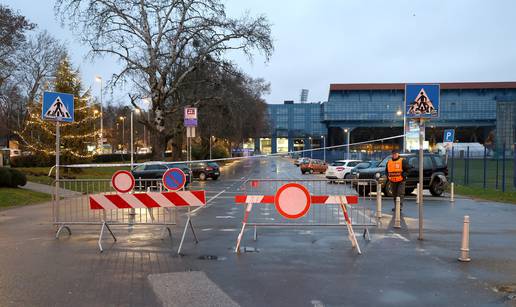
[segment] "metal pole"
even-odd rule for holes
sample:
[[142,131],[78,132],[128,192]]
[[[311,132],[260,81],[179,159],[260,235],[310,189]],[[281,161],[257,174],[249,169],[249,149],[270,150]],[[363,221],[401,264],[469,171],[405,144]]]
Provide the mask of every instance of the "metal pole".
[[310,157],[312,160],[313,156],[313,152],[312,148],[313,149],[312,139],[310,136],[309,140],[310,144]]
[[483,188],[485,191],[486,187],[486,173],[487,171],[486,167],[487,159],[486,161],[487,153],[487,148],[484,146],[483,167]]
[[60,184],[59,183],[60,158],[60,122],[56,120],[56,140],[55,161],[56,166],[55,168],[56,176],[55,189],[54,193],[55,197],[54,196],[55,202],[55,207],[56,213],[54,217],[56,222],[60,220],[58,215],[60,211],[59,204],[60,204],[59,189]]
[[100,127],[100,138],[101,152],[103,152],[103,112],[103,80],[101,77],[100,82],[100,112],[101,116]]
[[468,166],[469,150],[469,145],[467,148],[466,156],[464,158],[464,177],[463,179],[464,185],[467,185],[467,176]]
[[323,159],[325,163],[326,161],[326,145],[325,138],[323,135]]
[[350,157],[350,135],[351,129],[348,129],[347,138],[347,158],[349,161]]
[[454,148],[452,144],[451,160],[451,182],[454,182]]
[[513,147],[514,158],[513,161],[513,187],[516,188],[516,142]]
[[406,115],[404,111],[403,120],[403,135],[404,133],[403,140],[403,152],[406,152]]
[[503,146],[502,159],[502,192],[505,192],[506,174],[505,166],[505,162],[506,146],[504,142]]
[[212,158],[212,137],[210,134],[209,145],[209,157],[211,161]]
[[122,153],[124,150],[125,147],[126,149],[125,138],[125,119],[123,116],[122,118],[123,123],[122,128]]
[[425,134],[424,127],[424,120],[420,118],[419,123],[419,179],[419,192],[418,190],[419,198],[419,213],[418,217],[419,223],[419,234],[418,239],[423,241],[423,183],[423,175],[424,171],[423,166],[423,161],[424,157],[423,154],[424,132]]
[[133,136],[134,132],[133,127],[133,120],[134,110],[131,110],[130,119],[130,128],[131,132],[130,139],[130,151],[131,151],[130,155],[131,165],[131,169],[133,168],[134,160],[134,145]]
[[497,152],[495,153],[496,157],[496,174],[495,178],[496,176],[495,183],[495,189],[497,189],[498,191],[499,185],[499,152]]

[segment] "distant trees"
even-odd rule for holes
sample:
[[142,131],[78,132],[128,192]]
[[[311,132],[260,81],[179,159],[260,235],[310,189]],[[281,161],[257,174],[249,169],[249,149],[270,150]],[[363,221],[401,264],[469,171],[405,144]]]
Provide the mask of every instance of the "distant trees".
[[[236,127],[227,127],[230,120],[239,119],[245,115],[242,111],[250,110],[242,102],[260,92],[252,90],[252,86],[259,82],[239,74],[225,58],[228,50],[240,50],[250,57],[255,50],[261,52],[268,59],[273,49],[269,23],[264,16],[253,18],[247,15],[238,19],[229,18],[226,14],[224,5],[218,0],[172,0],[168,1],[156,0],[105,0],[101,1],[85,0],[57,0],[57,11],[91,49],[93,56],[112,55],[122,63],[123,67],[111,80],[112,86],[122,82],[130,82],[134,89],[133,101],[146,97],[150,98],[153,117],[151,121],[141,120],[155,135],[153,140],[154,158],[161,158],[168,142],[174,139],[178,140],[183,128],[181,124],[183,107],[187,105],[197,105],[208,110],[207,105],[218,99],[219,107],[214,110],[224,110],[227,117],[223,122],[227,132]],[[212,72],[216,73],[217,79],[227,81],[221,84],[216,98],[205,90],[218,83],[206,81],[202,72],[198,78],[194,76],[197,70],[202,70],[204,65],[209,65]],[[239,126],[241,135],[247,128],[247,122],[241,120]],[[174,146],[179,150],[181,145],[176,142]],[[255,112],[261,109],[257,103]],[[228,78],[232,74],[236,79]],[[221,105],[225,99],[225,106]]]

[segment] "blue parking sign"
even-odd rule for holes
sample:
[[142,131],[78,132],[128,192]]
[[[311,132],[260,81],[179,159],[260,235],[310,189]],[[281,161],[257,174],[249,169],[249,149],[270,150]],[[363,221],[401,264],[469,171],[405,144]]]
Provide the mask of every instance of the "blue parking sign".
[[440,84],[406,84],[405,89],[406,115],[407,118],[435,118],[439,117],[440,91]]
[[447,129],[445,130],[444,131],[443,142],[448,143],[453,143],[454,141],[454,129]]
[[44,92],[43,98],[42,113],[42,119],[49,120],[65,122],[74,122],[74,97],[72,94],[53,92]]

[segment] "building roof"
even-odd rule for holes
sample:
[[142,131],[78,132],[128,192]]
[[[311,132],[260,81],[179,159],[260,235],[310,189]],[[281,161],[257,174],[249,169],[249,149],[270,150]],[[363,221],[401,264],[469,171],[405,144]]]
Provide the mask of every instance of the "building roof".
[[[358,90],[405,90],[405,83],[347,83],[345,84],[330,84],[330,91]],[[443,89],[516,89],[516,82],[451,82],[447,83],[439,83],[442,90]]]

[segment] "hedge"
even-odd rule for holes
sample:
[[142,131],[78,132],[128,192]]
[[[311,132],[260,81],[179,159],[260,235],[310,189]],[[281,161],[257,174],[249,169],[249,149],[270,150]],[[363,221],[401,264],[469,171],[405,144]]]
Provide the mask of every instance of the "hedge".
[[15,169],[3,167],[1,167],[0,170],[0,187],[10,187],[14,188],[19,186],[23,186],[26,184],[27,180],[25,174],[24,174],[19,171]]
[[[117,163],[115,162],[128,163],[130,160],[130,154],[111,154],[97,155],[90,158],[79,158],[65,153],[60,158],[60,164],[64,165],[69,164],[103,163]],[[33,155],[13,157],[10,164],[14,167],[49,167],[55,165],[55,155],[36,154]],[[147,160],[151,158],[151,154],[146,154],[140,155],[136,154],[133,158],[140,160]]]

